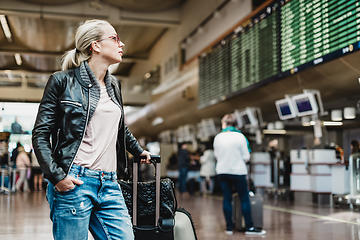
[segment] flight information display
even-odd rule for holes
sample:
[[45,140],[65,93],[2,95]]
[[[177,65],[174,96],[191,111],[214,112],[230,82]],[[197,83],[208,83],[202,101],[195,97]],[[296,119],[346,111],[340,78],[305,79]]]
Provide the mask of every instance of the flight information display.
[[252,21],[247,26],[238,28],[231,34],[225,38],[208,52],[203,54],[199,59],[199,104],[200,108],[211,105],[223,100],[228,96],[236,92],[279,73],[280,72],[279,33],[279,14],[277,10],[277,4],[270,6],[254,17]]
[[308,62],[315,61],[314,64],[323,62],[323,56],[344,48],[352,51],[352,45],[360,41],[360,11],[359,0],[297,0],[288,2],[281,7],[281,71],[284,72],[299,66]]
[[275,0],[242,25],[235,29],[232,33],[199,57],[199,109],[203,108],[238,95],[245,91],[256,88],[271,81],[290,75],[307,68],[347,54],[354,51],[360,50],[360,0]]
[[199,105],[208,103],[212,105],[219,101],[222,97],[227,95],[230,93],[229,82],[229,77],[230,73],[229,68],[229,46],[223,42],[214,47],[211,52],[210,52],[198,60],[200,61],[199,68],[199,78],[202,79],[199,83]]
[[257,17],[244,29],[237,29],[237,31],[241,30],[241,31],[230,36],[230,59],[231,91],[232,93],[252,85],[277,74],[280,72],[279,61],[279,37],[278,33],[279,29],[278,18],[278,12],[276,6],[270,6],[261,14]]

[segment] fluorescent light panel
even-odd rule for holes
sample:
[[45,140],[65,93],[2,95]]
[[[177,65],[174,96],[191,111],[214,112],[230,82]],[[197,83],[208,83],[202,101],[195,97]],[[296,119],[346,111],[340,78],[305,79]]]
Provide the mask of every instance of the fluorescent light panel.
[[13,56],[15,57],[16,64],[20,66],[22,64],[22,60],[20,55],[21,54],[17,53]]
[[341,126],[344,124],[342,122],[338,122],[324,121],[323,124],[325,126]]
[[263,132],[263,134],[286,134],[286,130],[268,130],[264,129]]
[[2,27],[3,31],[5,35],[5,36],[9,42],[12,42],[12,35],[8,24],[6,19],[5,15],[0,15],[0,23]]

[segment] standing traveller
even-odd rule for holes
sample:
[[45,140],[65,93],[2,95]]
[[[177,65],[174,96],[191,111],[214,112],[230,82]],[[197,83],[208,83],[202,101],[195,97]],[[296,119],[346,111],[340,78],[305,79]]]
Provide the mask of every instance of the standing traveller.
[[19,191],[21,190],[21,186],[23,185],[23,191],[26,192],[30,189],[29,188],[27,174],[28,169],[30,169],[30,159],[28,155],[25,151],[23,146],[19,146],[21,147],[18,147],[18,154],[16,160],[16,166],[19,171],[19,178],[16,183],[16,190]]
[[187,149],[187,145],[186,143],[182,143],[178,146],[180,146],[178,150],[178,169],[179,173],[178,182],[178,188],[179,192],[181,195],[186,192],[186,185],[188,170],[190,159],[189,153]]
[[[203,153],[203,154],[200,158],[201,166],[200,170],[201,182],[201,192],[204,194],[211,194],[213,193],[214,185],[214,178],[216,175],[216,171],[215,169],[216,165],[216,161],[213,149],[213,142],[210,142],[206,144],[206,149]],[[208,189],[207,187],[208,184]]]
[[38,112],[33,132],[32,143],[43,174],[49,181],[47,192],[47,199],[50,205],[50,217],[53,222],[53,236],[55,240],[79,240],[88,239],[88,229],[96,240],[112,239],[123,240],[134,239],[131,220],[120,187],[117,182],[117,171],[123,162],[127,172],[127,163],[126,150],[136,156],[142,155],[148,158],[142,162],[150,162],[150,153],[142,149],[137,141],[124,123],[124,113],[119,80],[109,74],[108,69],[111,64],[120,63],[122,59],[124,43],[120,39],[115,30],[107,21],[99,20],[88,20],[78,28],[75,37],[75,49],[69,51],[62,57],[62,70],[51,75],[45,88]]
[[232,206],[232,190],[234,186],[241,202],[241,211],[245,220],[246,230],[245,234],[251,234],[264,235],[266,231],[258,229],[254,226],[251,214],[251,208],[247,180],[247,170],[245,162],[250,159],[250,155],[245,136],[240,131],[235,128],[236,124],[236,119],[234,114],[226,114],[221,121],[222,125],[222,132],[217,135],[214,140],[214,153],[217,160],[216,170],[222,191],[223,195],[223,210],[226,222],[226,234],[233,235]]

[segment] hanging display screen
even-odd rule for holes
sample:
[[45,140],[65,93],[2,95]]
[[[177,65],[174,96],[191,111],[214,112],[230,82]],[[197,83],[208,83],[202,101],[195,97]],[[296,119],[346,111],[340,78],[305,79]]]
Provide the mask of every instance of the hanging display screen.
[[202,54],[199,58],[199,109],[203,108],[235,96],[251,89],[256,88],[271,81],[290,75],[307,68],[330,60],[360,49],[360,0],[300,0],[286,1],[278,0],[269,5],[249,20],[246,25],[240,26],[210,50]]
[[358,0],[299,0],[286,3],[281,8],[281,71],[284,72],[295,68],[309,62],[315,65],[324,61],[323,57],[339,50],[342,52],[353,51],[354,46],[360,39],[360,5]]

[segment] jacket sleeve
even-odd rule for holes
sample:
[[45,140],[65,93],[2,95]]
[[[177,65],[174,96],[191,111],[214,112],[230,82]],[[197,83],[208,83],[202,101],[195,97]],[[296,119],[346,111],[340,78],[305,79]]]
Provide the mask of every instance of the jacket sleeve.
[[34,128],[32,134],[32,142],[35,153],[40,166],[42,171],[44,175],[54,186],[60,181],[66,177],[66,173],[57,164],[53,157],[51,145],[50,140],[51,134],[55,133],[55,126],[57,114],[57,108],[58,100],[62,93],[62,89],[61,82],[56,78],[56,74],[50,75],[50,77],[45,88],[43,96],[39,106],[38,112]]
[[144,150],[143,150],[138,142],[126,125],[125,123],[125,134],[126,146],[126,150],[131,153],[131,154],[135,156],[139,156]]

